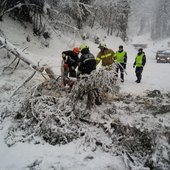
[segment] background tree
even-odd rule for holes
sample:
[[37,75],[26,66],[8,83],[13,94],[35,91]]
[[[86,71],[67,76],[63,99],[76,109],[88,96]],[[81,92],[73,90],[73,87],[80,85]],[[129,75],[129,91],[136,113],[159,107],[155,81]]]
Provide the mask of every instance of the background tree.
[[[64,27],[68,27],[68,25],[72,25],[72,27],[77,27],[78,29],[82,29],[84,24],[92,27],[96,24],[102,27],[107,29],[107,34],[112,35],[116,31],[118,36],[120,36],[124,41],[128,34],[126,33],[128,17],[129,9],[129,0],[107,0],[103,2],[102,0],[94,1],[96,0],[69,0],[71,1],[65,0],[36,0],[16,0],[12,1],[10,0],[4,1],[6,0],[2,0],[0,7],[1,11],[0,16],[1,20],[5,13],[10,12],[11,16],[16,18],[21,21],[33,23],[33,30],[36,35],[41,35],[45,28],[43,24],[44,7],[47,3],[49,5],[47,13],[49,17],[50,21],[54,21],[56,23],[52,25],[57,29],[62,26],[62,31]],[[91,22],[85,22],[89,20]]]
[[155,16],[155,21],[152,27],[151,37],[154,39],[162,38],[166,38],[166,37],[170,36],[170,1],[168,0],[161,0],[158,5],[157,8],[157,12]]
[[125,41],[127,37],[127,30],[126,32],[128,25],[128,16],[130,12],[130,7],[129,0],[122,0],[118,1],[118,2],[115,9],[116,9],[115,14],[115,27],[117,32],[117,36],[121,38],[122,38],[123,41]]
[[44,4],[45,0],[35,0],[37,1],[31,0],[1,0],[0,7],[0,20],[2,20],[2,18],[6,13],[10,13],[10,16],[16,19],[17,19],[22,22],[29,22],[33,23],[33,30],[36,35],[40,35],[43,31],[42,22],[42,17]]

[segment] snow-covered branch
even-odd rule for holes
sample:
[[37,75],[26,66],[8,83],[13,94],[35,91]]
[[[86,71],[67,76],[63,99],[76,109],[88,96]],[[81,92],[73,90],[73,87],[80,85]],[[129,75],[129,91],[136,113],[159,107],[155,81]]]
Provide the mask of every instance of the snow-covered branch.
[[43,8],[35,4],[27,4],[23,3],[19,3],[17,4],[11,8],[8,9],[3,12],[4,13],[0,15],[3,15],[12,11],[17,8],[21,8],[23,6],[32,6],[36,7],[40,9],[41,9]]
[[5,48],[10,52],[16,56],[17,56],[27,64],[31,66],[32,64],[32,66],[37,65],[35,63],[27,59],[27,58],[26,54],[22,52],[23,51],[19,49],[15,47],[15,46],[5,39],[1,37],[0,38],[0,43],[3,44],[4,48]]
[[78,31],[79,29],[71,25],[67,24],[62,21],[56,20],[55,22],[63,25],[73,29],[73,30]]
[[[90,8],[93,9],[95,8],[91,5],[85,4],[86,3],[76,2],[72,2],[70,3],[75,4],[79,6],[80,5],[86,9],[91,15],[94,15],[94,11],[93,13],[90,9],[89,11]],[[81,12],[84,14],[84,11]]]
[[51,78],[55,79],[56,77],[53,71],[49,68],[47,67],[49,66],[42,67],[35,63],[35,61],[33,61],[29,60],[27,55],[21,50],[16,47],[5,39],[1,37],[0,38],[0,45],[1,43],[4,48],[5,48],[16,57],[20,60],[21,60],[25,63],[30,66],[30,68],[34,70],[35,71],[42,73],[44,70],[48,73],[47,74],[50,72],[50,76],[49,74],[48,76]]

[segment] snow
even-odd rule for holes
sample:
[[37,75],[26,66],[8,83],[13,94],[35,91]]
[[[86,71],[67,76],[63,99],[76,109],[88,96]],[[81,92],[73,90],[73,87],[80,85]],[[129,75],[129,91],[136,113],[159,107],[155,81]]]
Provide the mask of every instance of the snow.
[[[109,168],[109,167],[117,169],[121,169],[123,170],[124,168],[121,164],[121,158],[117,156],[114,156],[108,153],[103,153],[103,152],[99,150],[95,152],[94,152],[77,147],[78,146],[80,141],[73,142],[69,144],[61,146],[53,146],[46,143],[42,144],[17,143],[17,144],[10,148],[5,144],[3,140],[0,140],[1,151],[0,152],[0,169],[5,170],[25,170],[29,169],[28,167],[32,165],[35,161],[41,163],[40,167],[36,166],[34,167],[43,170],[52,169],[56,168],[57,170],[60,169],[78,170],[80,169],[84,170],[89,169],[99,169],[103,170]],[[7,128],[2,130],[0,134],[0,139],[4,139]],[[8,125],[8,122],[5,123]]]
[[[4,142],[8,128],[11,124],[11,120],[6,121],[1,127],[1,120],[0,123],[0,170],[27,170],[34,164],[37,169],[45,170],[49,169],[50,170],[55,169],[60,170],[64,169],[75,170],[106,170],[110,169],[121,170],[126,170],[122,158],[103,151],[99,149],[95,151],[93,151],[79,147],[79,140],[70,143],[66,145],[54,146],[48,144],[44,142],[43,144],[25,143],[18,142],[13,147],[8,147]],[[7,40],[22,50],[28,47],[24,52],[27,54],[28,59],[32,60],[36,63],[40,60],[40,65],[47,64],[54,70],[57,75],[60,75],[61,52],[64,50],[71,49],[75,46],[78,46],[82,43],[88,44],[92,53],[96,56],[99,51],[96,44],[90,40],[86,40],[84,41],[80,39],[79,35],[76,35],[76,40],[73,39],[74,35],[66,35],[59,37],[54,33],[50,42],[50,48],[44,48],[40,42],[44,40],[32,35],[30,27],[24,28],[16,21],[14,21],[9,18],[5,18],[3,22],[0,22],[0,28],[3,32]],[[128,58],[127,69],[127,75],[125,75],[125,82],[120,84],[121,89],[120,92],[129,94],[140,95],[145,94],[147,90],[152,90],[156,89],[162,92],[170,92],[170,65],[165,63],[156,63],[155,56],[155,52],[160,48],[167,45],[168,40],[154,43],[149,39],[145,39],[148,47],[144,50],[147,58],[147,62],[144,68],[142,82],[139,84],[134,83],[136,79],[133,64],[137,51],[131,44],[133,43],[125,43],[119,38],[112,36],[104,39],[108,47],[116,51],[121,43],[124,47],[125,51],[127,51]],[[11,109],[10,101],[10,97],[14,89],[16,89],[30,73],[29,68],[22,65],[19,71],[16,70],[13,75],[10,76],[1,74],[0,88],[1,88],[0,106],[2,110],[0,115],[2,116],[5,107],[7,111]],[[5,59],[6,53],[3,49],[0,49],[1,65],[0,71],[2,72],[2,68],[8,63],[8,59],[6,57]],[[122,121],[130,123],[141,118],[143,116],[138,114],[133,117],[122,115]],[[137,43],[143,42],[142,37],[135,37],[134,43]],[[162,118],[164,122],[169,123],[169,116],[167,115]],[[30,80],[34,83],[42,80],[37,75],[36,80]],[[31,42],[27,42],[26,38],[28,34],[31,35]],[[148,125],[149,127],[153,120],[150,116]],[[103,32],[101,30],[96,34],[103,36]]]
[[[40,168],[40,169],[44,170],[48,169],[52,169],[52,165],[53,166],[57,169],[90,169],[94,169],[92,168],[99,169],[104,169],[106,164],[108,166],[114,167],[118,169],[122,167],[119,164],[119,158],[118,157],[114,159],[116,161],[113,161],[113,157],[109,154],[104,154],[101,152],[91,152],[75,153],[78,152],[75,144],[69,144],[61,147],[55,146],[51,146],[47,144],[45,145],[22,144],[21,144],[17,144],[17,145],[11,148],[10,149],[3,145],[0,146],[4,148],[6,148],[2,150],[1,157],[1,169],[13,169],[11,170],[28,169],[25,167],[31,164],[36,160],[43,162],[43,163]],[[90,160],[85,160],[85,158],[90,155],[94,157],[94,159]],[[104,165],[103,163],[104,161],[105,163]]]

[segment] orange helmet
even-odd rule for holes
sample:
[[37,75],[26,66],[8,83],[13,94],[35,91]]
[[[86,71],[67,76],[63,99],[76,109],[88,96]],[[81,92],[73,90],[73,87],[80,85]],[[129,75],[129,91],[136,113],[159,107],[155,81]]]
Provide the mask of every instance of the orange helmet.
[[76,46],[73,50],[74,53],[79,54],[79,48],[77,47]]

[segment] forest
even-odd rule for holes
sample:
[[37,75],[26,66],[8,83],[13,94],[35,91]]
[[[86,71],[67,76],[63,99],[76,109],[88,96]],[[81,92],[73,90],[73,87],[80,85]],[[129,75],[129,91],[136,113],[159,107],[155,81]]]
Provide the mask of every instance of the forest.
[[148,1],[140,0],[107,0],[105,1],[99,0],[43,0],[0,0],[0,20],[3,20],[4,15],[9,15],[14,18],[24,23],[29,21],[32,25],[34,34],[40,36],[45,32],[47,23],[49,23],[55,32],[66,30],[64,31],[70,31],[81,30],[83,27],[88,26],[91,28],[95,27],[104,28],[109,36],[110,35],[114,34],[119,37],[121,37],[123,41],[128,41],[128,32],[132,32],[137,35],[140,35],[145,33],[149,33],[152,39],[163,39],[170,36],[170,0],[152,0]]

